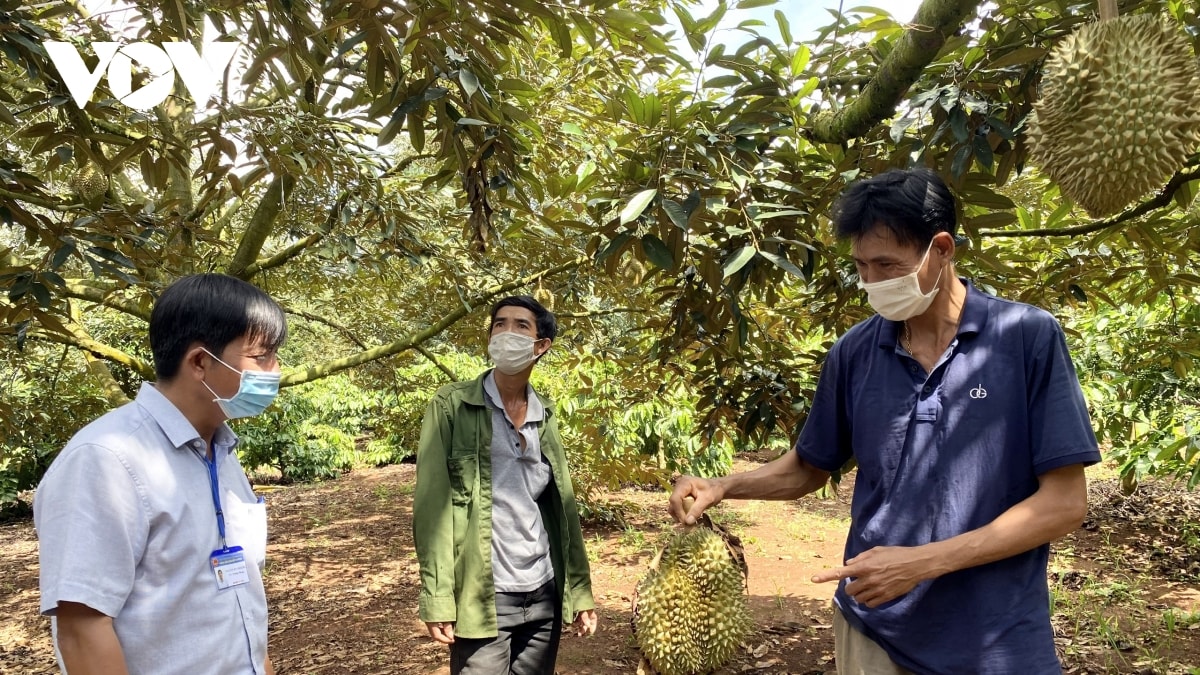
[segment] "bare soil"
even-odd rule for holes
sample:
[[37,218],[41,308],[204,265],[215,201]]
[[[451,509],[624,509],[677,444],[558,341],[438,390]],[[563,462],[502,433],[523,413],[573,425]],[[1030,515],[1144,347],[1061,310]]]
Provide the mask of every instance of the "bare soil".
[[[269,564],[266,577],[271,613],[270,649],[278,674],[351,674],[446,673],[447,651],[429,640],[417,615],[417,567],[411,532],[412,465],[359,470],[327,483],[267,489],[270,520]],[[1050,574],[1059,647],[1067,673],[1131,673],[1200,674],[1200,496],[1164,482],[1145,485],[1133,498],[1121,498],[1112,479],[1092,481],[1092,510],[1085,527],[1055,545]],[[750,603],[756,626],[738,658],[720,673],[820,674],[834,672],[830,600],[834,587],[810,583],[812,573],[839,564],[848,520],[851,482],[830,497],[792,502],[740,502],[718,506],[712,516],[742,538],[749,570]],[[590,639],[564,635],[558,666],[559,673],[635,673],[640,659],[630,631],[632,593],[669,526],[663,491],[631,488],[602,497],[605,504],[624,515],[624,525],[585,524],[602,629]],[[37,614],[37,543],[30,520],[0,524],[0,674],[57,673],[46,620]],[[746,470],[770,458],[750,456],[740,459],[735,470]]]

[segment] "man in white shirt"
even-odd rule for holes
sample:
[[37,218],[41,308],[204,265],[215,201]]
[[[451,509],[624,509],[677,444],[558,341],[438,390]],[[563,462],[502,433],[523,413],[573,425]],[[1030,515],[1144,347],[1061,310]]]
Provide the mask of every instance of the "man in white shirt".
[[275,353],[287,337],[285,315],[277,303],[253,285],[225,275],[206,274],[182,278],[163,292],[152,312],[148,331],[158,382],[143,384],[134,401],[104,415],[79,431],[53,462],[34,496],[35,525],[39,539],[41,613],[51,616],[60,666],[70,675],[111,674],[152,675],[274,675],[267,650],[267,605],[261,574],[266,548],[266,506],[255,496],[234,452],[238,439],[224,421],[258,414],[270,404],[279,389],[279,366]]

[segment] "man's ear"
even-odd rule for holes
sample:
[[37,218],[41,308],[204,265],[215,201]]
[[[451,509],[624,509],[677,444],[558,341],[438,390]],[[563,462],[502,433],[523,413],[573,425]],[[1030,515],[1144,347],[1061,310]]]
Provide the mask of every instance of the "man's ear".
[[183,359],[179,372],[191,378],[198,380],[203,380],[207,368],[211,360],[211,358],[200,343],[193,343],[185,353]]
[[549,351],[553,343],[553,340],[546,338],[538,338],[538,341],[545,341],[546,343],[545,348],[541,352],[537,352],[537,343],[535,343],[535,355],[538,359],[543,355]]
[[949,261],[953,261],[956,247],[954,236],[944,230],[935,234],[934,239],[934,246],[943,257]]

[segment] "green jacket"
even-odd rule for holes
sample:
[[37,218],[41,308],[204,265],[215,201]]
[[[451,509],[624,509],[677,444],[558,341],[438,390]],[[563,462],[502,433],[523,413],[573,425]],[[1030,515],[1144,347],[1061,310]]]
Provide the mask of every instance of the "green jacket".
[[[474,380],[449,384],[437,390],[425,413],[417,456],[417,476],[413,512],[414,534],[421,578],[418,614],[424,622],[456,622],[454,635],[469,638],[493,637],[498,634],[491,552],[491,413],[484,403],[484,373]],[[564,620],[571,621],[577,612],[595,608],[590,582],[590,573],[573,488],[552,402],[538,394],[546,411],[539,433],[541,449],[551,468],[552,481],[538,502],[549,539],[551,557]]]

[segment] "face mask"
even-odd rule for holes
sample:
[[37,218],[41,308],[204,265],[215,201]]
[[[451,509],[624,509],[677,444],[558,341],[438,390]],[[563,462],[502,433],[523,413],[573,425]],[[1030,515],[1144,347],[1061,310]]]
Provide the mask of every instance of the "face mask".
[[884,318],[893,321],[903,321],[919,315],[927,310],[939,290],[941,270],[933,289],[927,294],[921,291],[918,274],[927,259],[932,246],[931,242],[920,263],[914,271],[904,276],[872,283],[864,283],[860,280],[858,286],[867,292],[869,302],[873,309]]
[[511,332],[504,332],[492,336],[489,341],[488,352],[497,369],[501,372],[508,375],[514,375],[522,371],[535,361],[534,348],[536,340],[529,336]]
[[229,420],[257,416],[270,406],[278,394],[281,377],[281,373],[249,370],[239,371],[223,361],[207,350],[203,350],[221,364],[240,374],[241,378],[238,392],[230,399],[222,399],[204,381],[204,385],[215,396],[214,400]]

